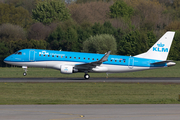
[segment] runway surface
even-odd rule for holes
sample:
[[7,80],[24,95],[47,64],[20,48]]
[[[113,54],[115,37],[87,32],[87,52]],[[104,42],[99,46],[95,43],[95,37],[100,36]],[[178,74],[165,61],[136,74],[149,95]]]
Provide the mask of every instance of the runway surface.
[[[119,105],[0,105],[0,120],[81,120],[79,119],[86,120],[179,120],[180,116],[180,104],[140,104],[136,105],[132,104],[126,105],[121,105],[117,104]],[[41,82],[96,82],[124,82],[131,83],[135,82],[148,83],[175,83],[179,84],[180,82],[180,78],[107,78],[92,78],[88,80],[84,80],[83,78],[71,78],[73,79],[67,78],[0,78],[0,82],[34,82],[32,83]]]
[[3,120],[81,120],[133,120],[179,120],[180,116],[180,105],[178,104],[173,104],[165,105],[167,104],[153,105],[147,105],[141,104],[139,105],[0,105],[0,119]]
[[120,82],[135,83],[139,82],[140,83],[180,83],[180,78],[92,78],[88,80],[86,80],[83,78],[0,78],[0,82],[34,82],[32,83],[37,82],[48,82],[46,83],[51,82]]

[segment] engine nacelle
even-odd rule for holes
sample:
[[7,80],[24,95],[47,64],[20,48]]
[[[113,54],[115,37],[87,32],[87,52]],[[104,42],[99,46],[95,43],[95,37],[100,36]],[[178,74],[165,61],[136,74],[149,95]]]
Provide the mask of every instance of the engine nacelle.
[[79,71],[76,69],[75,70],[73,66],[68,66],[62,65],[60,71],[62,72],[60,73],[67,74],[71,74],[77,72]]

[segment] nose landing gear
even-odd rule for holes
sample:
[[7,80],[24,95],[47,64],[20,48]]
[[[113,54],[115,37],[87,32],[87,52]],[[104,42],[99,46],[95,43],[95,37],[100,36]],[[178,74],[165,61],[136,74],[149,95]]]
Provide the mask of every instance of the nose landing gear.
[[22,68],[23,68],[25,72],[24,71],[23,76],[26,76],[27,74],[27,66],[22,66]]
[[26,76],[28,74],[25,72],[24,71],[23,76]]

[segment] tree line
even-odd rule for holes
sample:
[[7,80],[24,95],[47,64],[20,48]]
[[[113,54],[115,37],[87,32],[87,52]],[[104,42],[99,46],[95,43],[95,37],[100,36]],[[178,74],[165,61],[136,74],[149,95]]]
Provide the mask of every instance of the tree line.
[[168,60],[169,59],[180,60],[179,51],[180,53],[180,4],[179,0],[0,0],[0,66],[5,66],[3,59],[9,55],[21,49],[30,48],[42,49],[59,50],[81,52],[104,53],[111,49],[112,54],[129,55],[136,55],[145,52],[167,31],[176,31],[175,37],[172,46]]

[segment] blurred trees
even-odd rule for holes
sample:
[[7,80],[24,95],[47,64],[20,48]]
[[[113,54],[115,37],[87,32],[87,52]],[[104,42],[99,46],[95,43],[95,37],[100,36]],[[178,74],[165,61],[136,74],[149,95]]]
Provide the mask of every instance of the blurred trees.
[[174,32],[176,33],[175,34],[171,49],[170,48],[170,53],[168,57],[168,59],[179,61],[180,59],[180,53],[179,55],[180,51],[180,31],[178,30]]
[[125,18],[129,18],[133,13],[133,8],[129,6],[122,0],[120,0],[116,1],[111,7],[110,5],[110,15],[112,18],[116,18],[120,17]]
[[0,40],[3,41],[9,41],[13,40],[13,41],[21,39],[22,40],[26,39],[26,31],[21,27],[17,25],[13,25],[8,23],[6,24],[4,24],[0,25]]
[[34,19],[39,22],[42,22],[44,24],[49,24],[53,22],[58,20],[59,21],[64,21],[70,18],[70,15],[68,9],[66,7],[64,2],[58,1],[45,1],[43,2],[39,2],[34,10],[32,10],[32,15],[33,19]]
[[180,32],[180,21],[175,21],[171,22],[168,26],[167,25],[165,29],[167,30],[165,31],[174,31],[179,30]]
[[132,23],[135,27],[135,28],[140,29],[147,30],[147,31],[149,30],[159,31],[163,29],[170,23],[172,19],[170,13],[166,12],[167,10],[167,9],[164,5],[160,4],[157,0],[126,0],[126,3],[133,7],[135,11],[134,14],[131,19]]
[[20,49],[28,48],[47,49],[71,51],[77,51],[81,52],[85,46],[85,40],[93,39],[94,41],[100,39],[97,45],[102,45],[104,46],[96,46],[98,50],[92,46],[88,46],[92,52],[100,52],[104,53],[107,52],[110,46],[103,45],[104,43],[111,44],[110,42],[104,42],[107,38],[115,40],[117,51],[111,54],[134,55],[147,51],[166,31],[176,31],[175,37],[172,46],[168,59],[179,60],[180,45],[180,4],[179,0],[107,0],[76,0],[78,1],[70,0],[0,0],[0,66],[4,66],[3,59],[10,54],[11,54]]
[[52,23],[49,25],[45,25],[39,22],[37,23],[32,24],[30,28],[29,27],[28,36],[27,38],[29,39],[42,40],[46,40],[51,32],[55,30],[57,26],[57,24],[56,23]]
[[103,54],[107,52],[107,51],[111,51],[111,54],[116,54],[117,50],[117,44],[115,39],[112,35],[106,34],[99,34],[101,35],[92,36],[85,40],[83,44],[83,52],[95,53],[99,53]]
[[118,46],[119,46],[118,49],[118,54],[125,55],[133,55],[131,56],[137,55],[141,53],[143,53],[147,51],[157,40],[154,34],[152,33],[154,32],[144,32],[136,30],[137,31],[133,31],[123,36],[123,37],[119,43]]
[[77,33],[75,29],[71,27],[69,27],[65,30],[61,30],[63,29],[60,27],[58,27],[57,30],[52,33],[49,37],[48,43],[49,42],[52,47],[53,45],[53,49],[60,50],[60,49],[63,50],[74,51],[78,51],[77,48]]
[[109,18],[108,15],[110,9],[109,8],[111,4],[112,3],[102,2],[87,2],[83,4],[73,4],[67,7],[71,10],[70,11],[72,19],[76,21],[76,22],[80,24],[84,22],[89,22],[93,23],[98,22],[103,23]]
[[6,23],[10,23],[16,25],[20,25],[22,27],[27,28],[30,24],[32,21],[31,17],[30,16],[28,11],[22,7],[16,7],[12,4],[8,5],[9,4],[2,4],[1,2],[0,7],[0,24]]
[[0,65],[1,67],[6,65],[5,64],[4,61],[3,63],[4,58],[8,56],[9,54],[10,56],[9,51],[4,42],[0,41]]

